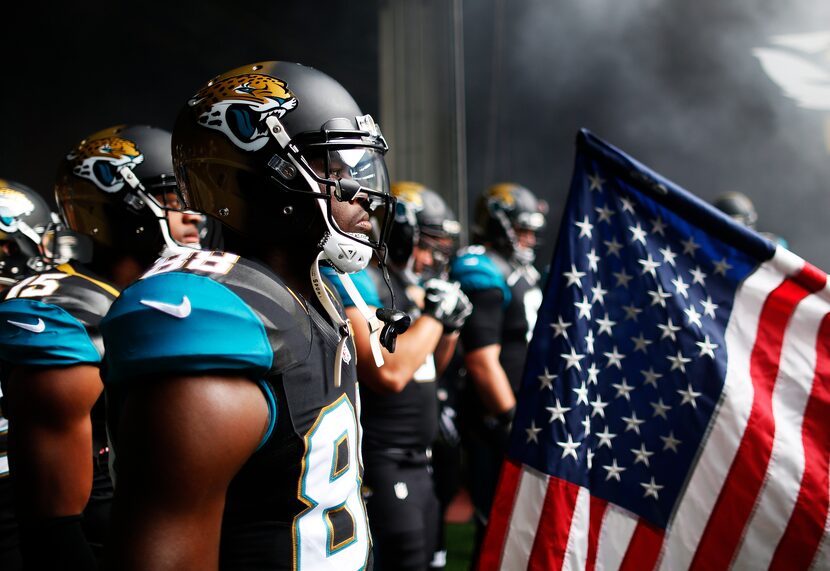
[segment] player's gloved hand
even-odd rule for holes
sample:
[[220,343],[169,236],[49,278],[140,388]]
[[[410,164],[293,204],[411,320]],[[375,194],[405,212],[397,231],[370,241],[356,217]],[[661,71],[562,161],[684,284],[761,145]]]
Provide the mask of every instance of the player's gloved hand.
[[512,428],[512,422],[515,415],[515,407],[497,415],[488,415],[482,418],[483,423],[485,430],[484,438],[495,449],[500,452],[504,452],[508,449],[510,435]]
[[439,419],[439,431],[442,439],[450,446],[455,447],[459,445],[460,441],[460,435],[456,423],[457,414],[454,408],[448,405],[444,405],[441,409]]
[[432,316],[442,322],[445,333],[455,332],[461,328],[472,311],[472,304],[460,288],[460,284],[456,282],[451,282],[438,278],[432,278],[424,284],[425,297],[423,314]]

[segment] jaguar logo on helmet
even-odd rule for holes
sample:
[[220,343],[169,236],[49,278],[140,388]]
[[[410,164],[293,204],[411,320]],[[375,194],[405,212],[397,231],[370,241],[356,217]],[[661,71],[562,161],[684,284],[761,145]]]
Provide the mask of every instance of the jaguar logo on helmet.
[[19,217],[31,214],[36,206],[22,193],[5,185],[0,180],[0,230],[7,232],[15,232],[17,229],[17,224]]
[[246,74],[215,81],[211,81],[188,102],[189,106],[193,107],[198,115],[198,122],[205,127],[220,131],[226,135],[234,145],[244,150],[253,152],[262,149],[268,141],[269,135],[265,120],[270,116],[282,117],[297,106],[298,100],[288,89],[285,81],[262,74]]
[[117,137],[87,140],[81,142],[77,149],[67,155],[67,160],[74,162],[73,174],[81,178],[88,179],[104,192],[115,193],[121,190],[125,184],[124,178],[120,175],[120,171],[125,167],[133,169],[144,161],[144,156],[138,149],[133,141]]
[[515,202],[515,199],[512,193],[512,189],[515,185],[502,183],[492,186],[488,191],[488,197],[493,200],[509,206]]

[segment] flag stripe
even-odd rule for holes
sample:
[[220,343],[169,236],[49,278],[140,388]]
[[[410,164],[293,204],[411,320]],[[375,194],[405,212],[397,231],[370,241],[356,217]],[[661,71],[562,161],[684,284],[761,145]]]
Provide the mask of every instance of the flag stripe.
[[811,395],[806,408],[802,430],[805,452],[806,464],[797,501],[789,522],[773,558],[770,569],[808,568],[822,539],[824,533],[828,511],[828,469],[830,465],[830,389],[830,316],[826,316],[822,322],[818,335],[816,372]]
[[672,520],[668,528],[661,568],[666,570],[688,568],[702,534],[739,445],[749,414],[754,390],[748,375],[752,341],[759,322],[761,308],[769,293],[782,283],[783,278],[777,266],[790,255],[786,250],[778,249],[774,260],[763,264],[739,286],[725,336],[726,347],[729,355],[723,401],[716,413],[712,428]]
[[764,304],[750,361],[750,373],[755,391],[749,419],[739,449],[703,534],[691,567],[710,565],[716,568],[726,568],[732,560],[754,506],[768,467],[776,423],[772,415],[772,392],[778,372],[780,353],[787,324],[797,304],[805,297],[823,287],[825,278],[806,264],[796,277],[787,279],[771,293]]
[[602,529],[600,534],[597,557],[598,567],[605,570],[614,570],[619,568],[638,523],[637,516],[612,504],[608,506],[603,521]]
[[580,487],[566,481],[551,476],[548,483],[536,538],[531,551],[528,569],[543,571],[561,568],[564,560],[570,529]]
[[549,478],[545,475],[524,466],[520,478],[513,508],[510,526],[506,537],[502,560],[502,568],[506,570],[523,570],[528,568],[528,563],[537,530],[546,500]]
[[599,538],[605,516],[606,509],[608,504],[607,501],[593,495],[590,500],[590,521],[586,567],[586,571],[594,571],[596,564],[596,559],[598,551]]
[[768,567],[795,504],[804,470],[804,447],[802,443],[802,419],[811,392],[817,356],[816,341],[820,326],[828,308],[821,291],[804,299],[794,313],[786,333],[781,354],[781,363],[773,394],[772,404],[776,427],[769,468],[755,508],[734,562],[735,568],[760,569]]
[[620,567],[620,571],[640,571],[654,568],[657,563],[663,543],[664,531],[651,525],[640,519],[633,534]]
[[503,463],[496,493],[494,499],[490,517],[479,557],[478,568],[483,571],[487,571],[498,568],[513,508],[515,496],[522,470],[520,464],[510,459],[506,459]]
[[567,543],[565,558],[563,562],[562,569],[566,571],[570,570],[581,571],[585,569],[587,557],[589,528],[590,524],[590,491],[586,488],[578,487],[578,493],[573,511]]

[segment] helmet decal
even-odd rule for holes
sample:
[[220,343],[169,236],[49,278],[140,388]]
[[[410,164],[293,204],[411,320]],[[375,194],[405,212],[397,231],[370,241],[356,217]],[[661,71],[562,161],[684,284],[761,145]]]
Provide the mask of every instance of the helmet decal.
[[93,182],[98,188],[108,193],[116,193],[124,187],[125,182],[118,172],[125,166],[132,169],[143,162],[144,156],[138,149],[133,141],[118,137],[105,138],[82,141],[78,148],[67,155],[67,160],[77,162],[73,167],[73,174],[81,178],[85,178]]
[[423,185],[416,183],[404,181],[395,183],[392,193],[402,201],[409,204],[416,209],[423,208],[424,203],[423,202],[422,192],[425,188]]
[[0,230],[11,233],[17,231],[18,221],[21,216],[25,216],[31,214],[36,206],[23,193],[8,186],[4,181],[0,180]]
[[492,186],[487,193],[489,199],[500,202],[506,206],[510,206],[516,201],[511,191],[515,185],[502,183]]
[[286,82],[276,78],[261,74],[245,74],[210,82],[193,97],[189,100],[188,105],[194,108],[198,115],[198,122],[205,127],[220,131],[226,135],[234,145],[246,151],[258,151],[268,143],[269,135],[265,120],[270,116],[282,117],[297,106],[299,100],[288,90]]

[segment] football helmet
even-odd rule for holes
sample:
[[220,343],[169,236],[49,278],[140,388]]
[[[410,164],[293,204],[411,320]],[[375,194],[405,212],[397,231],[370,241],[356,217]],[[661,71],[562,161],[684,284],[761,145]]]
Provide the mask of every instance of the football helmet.
[[[262,242],[290,242],[312,235],[316,243],[322,229],[321,249],[330,263],[341,272],[351,273],[366,268],[374,250],[382,250],[391,224],[394,200],[389,193],[389,184],[383,156],[389,147],[371,116],[363,114],[349,93],[331,77],[313,68],[293,63],[268,61],[239,67],[213,78],[190,99],[178,117],[173,136],[173,158],[186,207],[216,218],[235,233]],[[331,200],[358,201],[368,212],[376,231],[370,235],[341,231],[332,215]]]
[[65,156],[59,167],[55,193],[58,208],[68,227],[75,232],[89,236],[96,245],[131,254],[142,260],[153,261],[163,249],[175,253],[193,250],[176,242],[171,238],[165,212],[179,207],[166,205],[164,197],[177,192],[171,156],[171,134],[166,130],[144,125],[120,125],[99,131],[85,138]]
[[32,270],[37,270],[42,262],[40,258],[42,236],[52,222],[52,214],[44,199],[36,192],[25,185],[0,178],[0,286],[8,285],[19,279]]
[[758,216],[754,205],[750,198],[744,194],[736,191],[731,191],[723,194],[716,198],[713,205],[720,210],[743,225],[754,229]]
[[516,230],[525,230],[537,233],[546,225],[547,202],[537,198],[531,190],[514,183],[499,183],[488,188],[479,198],[476,207],[473,239],[477,242],[488,242],[498,252],[523,265],[532,264],[535,259],[534,248],[521,245],[516,234]]
[[421,272],[427,274],[419,277],[426,279],[438,276],[445,272],[451,256],[456,247],[461,227],[453,212],[439,194],[419,183],[408,181],[400,181],[391,185],[391,194],[397,198],[394,221],[388,240],[388,254],[391,262],[408,272],[413,273],[413,251],[416,246],[429,250],[432,254],[432,266]]

